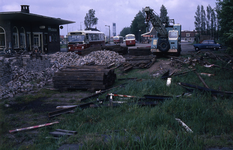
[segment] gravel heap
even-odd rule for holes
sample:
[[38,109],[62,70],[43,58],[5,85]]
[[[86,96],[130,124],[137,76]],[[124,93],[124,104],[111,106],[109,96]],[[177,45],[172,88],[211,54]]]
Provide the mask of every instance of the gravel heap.
[[44,71],[38,72],[28,70],[21,68],[17,66],[11,66],[12,72],[12,80],[9,82],[4,86],[0,86],[0,99],[12,97],[16,94],[19,93],[27,93],[31,91],[34,91],[40,88],[41,88],[47,84],[52,81],[52,78],[55,72],[59,71],[62,68],[68,66],[76,66],[91,65],[89,64],[96,65],[109,65],[113,63],[117,65],[121,63],[121,62],[125,62],[125,58],[117,53],[113,51],[104,50],[102,51],[95,51],[85,56],[81,56],[77,54],[70,52],[58,52],[54,54],[49,55],[52,65],[50,68],[46,68]]

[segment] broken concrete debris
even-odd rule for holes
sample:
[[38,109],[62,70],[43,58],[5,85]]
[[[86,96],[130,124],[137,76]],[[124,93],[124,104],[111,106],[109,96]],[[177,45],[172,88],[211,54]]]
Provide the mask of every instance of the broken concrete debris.
[[[113,51],[104,50],[102,51],[95,51],[85,56],[81,56],[77,54],[70,52],[65,53],[61,52],[58,52],[54,54],[48,55],[42,55],[42,59],[31,59],[29,55],[26,55],[19,58],[14,57],[8,58],[0,57],[0,64],[4,64],[0,68],[0,95],[0,99],[12,97],[18,93],[27,93],[31,91],[35,91],[40,88],[44,86],[49,82],[50,82],[55,72],[57,72],[62,68],[69,66],[80,66],[92,64],[99,65],[109,65],[113,63],[117,65],[123,62],[125,62],[125,58],[117,53]],[[5,81],[9,81],[6,84]]]

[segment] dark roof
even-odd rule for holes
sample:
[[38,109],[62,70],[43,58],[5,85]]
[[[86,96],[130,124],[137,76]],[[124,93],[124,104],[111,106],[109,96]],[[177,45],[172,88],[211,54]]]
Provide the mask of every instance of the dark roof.
[[15,11],[17,12],[0,12],[0,20],[15,21],[19,21],[30,22],[46,25],[60,25],[72,23],[76,23],[75,22],[61,19],[60,18],[56,18],[44,16],[31,13],[26,13],[19,11]]

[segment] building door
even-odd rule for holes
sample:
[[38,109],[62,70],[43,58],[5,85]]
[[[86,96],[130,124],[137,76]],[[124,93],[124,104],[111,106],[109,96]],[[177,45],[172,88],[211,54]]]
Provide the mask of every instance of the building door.
[[45,33],[44,36],[44,52],[47,53],[48,53],[48,33]]
[[27,35],[26,40],[27,38],[26,43],[27,51],[31,51],[32,50],[31,39],[31,33],[29,32],[27,32],[26,37]]
[[40,49],[38,50],[41,50],[41,52],[44,52],[43,39],[42,33],[40,33],[36,32],[38,33],[33,33],[33,47],[36,48],[36,47]]
[[5,31],[1,26],[0,29],[0,51],[4,49],[6,46],[5,35]]

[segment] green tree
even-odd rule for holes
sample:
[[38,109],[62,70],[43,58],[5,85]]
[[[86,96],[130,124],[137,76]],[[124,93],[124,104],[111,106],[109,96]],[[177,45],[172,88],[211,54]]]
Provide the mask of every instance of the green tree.
[[207,35],[208,35],[212,34],[210,33],[211,29],[211,19],[212,9],[210,5],[208,5],[206,11],[207,9],[207,16],[206,23],[207,31]]
[[141,34],[146,32],[146,28],[147,26],[145,22],[145,17],[143,15],[142,11],[139,11],[134,18],[134,19],[131,24],[130,29],[131,27],[131,33],[134,34],[135,34],[137,40],[140,40]]
[[195,17],[194,15],[195,20],[194,25],[195,23],[195,30],[197,30],[200,34],[201,28],[201,16],[200,7],[198,4],[197,9],[195,13]]
[[216,13],[216,35],[217,39],[219,39],[219,35],[220,25],[219,21],[220,23],[219,18],[220,18],[219,15],[220,9],[221,9],[219,4],[217,1],[215,9]]
[[233,1],[231,0],[218,0],[217,4],[219,7],[220,8],[217,13],[218,13],[219,24],[220,28],[220,33],[221,41],[225,43],[228,47],[227,50],[229,53],[233,53],[233,20],[232,18],[233,14]]
[[167,25],[169,25],[169,17],[167,15],[168,13],[166,8],[163,4],[160,9],[160,15],[161,21]]
[[211,20],[210,24],[211,36],[215,38],[213,39],[217,38],[215,37],[216,35],[216,27],[217,25],[216,24],[217,20],[215,11],[213,8],[211,11],[211,18],[210,22]]
[[121,36],[125,37],[125,35],[130,34],[130,29],[131,31],[130,27],[124,27],[120,33],[120,37]]
[[206,33],[206,13],[204,9],[203,5],[201,5],[201,19],[200,17],[201,21],[201,33],[204,34]]
[[84,19],[84,24],[86,28],[91,28],[92,26],[97,24],[98,23],[98,19],[99,18],[95,17],[95,10],[91,9],[87,12],[89,13],[86,13],[86,15]]
[[194,15],[195,20],[194,25],[195,23],[195,30],[197,30],[198,34],[199,35],[195,35],[195,42],[198,43],[199,43],[200,36],[201,32],[201,14],[200,7],[198,4],[197,9],[195,13],[195,17]]

